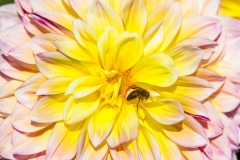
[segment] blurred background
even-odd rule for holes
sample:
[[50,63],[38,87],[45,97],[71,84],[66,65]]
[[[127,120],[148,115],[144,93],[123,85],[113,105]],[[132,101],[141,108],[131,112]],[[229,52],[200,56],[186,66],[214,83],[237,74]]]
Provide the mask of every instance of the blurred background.
[[0,0],[0,6],[4,4],[11,3],[13,3],[13,0]]
[[[13,0],[0,0],[0,6],[5,4],[12,3],[15,1]],[[240,160],[240,152],[238,152],[237,157],[238,155],[238,160]]]

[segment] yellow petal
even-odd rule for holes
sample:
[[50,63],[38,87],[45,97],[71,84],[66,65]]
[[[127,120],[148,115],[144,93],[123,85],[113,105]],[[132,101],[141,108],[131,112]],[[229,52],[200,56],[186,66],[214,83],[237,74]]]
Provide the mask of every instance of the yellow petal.
[[164,34],[165,38],[159,49],[162,53],[169,45],[175,37],[179,30],[181,26],[182,20],[180,6],[178,2],[173,2],[171,3],[167,3],[155,9],[149,16],[148,20],[147,29],[148,29],[161,21],[163,21],[164,25]]
[[[93,159],[91,160],[100,159],[104,159],[104,158],[107,154],[109,148],[106,143],[107,142],[104,142],[100,145],[98,147],[94,147],[91,143],[91,142],[87,133],[87,125],[84,126],[79,137],[78,144],[77,153],[76,157],[78,160],[82,159],[81,160]],[[87,121],[86,123],[88,123]]]
[[112,149],[110,147],[110,152],[111,156],[113,159],[117,159],[121,160],[130,159],[130,154],[128,153],[127,152],[125,148],[124,149],[123,145],[119,145],[121,146],[117,146],[116,148]]
[[87,22],[95,31],[98,35],[99,36],[103,33],[105,28],[109,26],[112,26],[117,29],[119,33],[123,32],[124,30],[123,24],[121,19],[117,12],[112,8],[107,3],[102,0],[95,0],[90,6],[87,13]]
[[146,26],[147,22],[147,12],[144,5],[143,0],[132,0],[128,3],[127,3],[123,10],[122,16],[126,31],[132,32],[136,32],[141,36]]
[[46,159],[71,159],[75,156],[77,149],[78,140],[80,133],[81,130],[83,126],[83,123],[78,124],[70,126],[67,125],[62,122],[58,122],[54,127],[51,135],[49,139],[48,146],[46,150]]
[[33,121],[41,123],[49,123],[56,122],[62,120],[63,120],[63,112],[64,106],[68,97],[61,94],[57,95],[51,96],[45,96],[38,101],[33,107],[30,115],[30,119]]
[[138,157],[138,145],[137,140],[132,140],[134,141],[129,141],[129,142],[125,144],[125,149],[126,151],[129,155],[130,159],[138,159],[139,155]]
[[189,75],[195,72],[199,66],[200,63],[202,59],[203,54],[203,50],[197,47],[189,46],[182,46],[175,48],[167,53],[174,61],[177,68],[179,72],[179,76],[184,76]]
[[101,58],[101,63],[104,69],[109,71],[113,69],[113,53],[112,55],[113,48],[113,44],[115,40],[118,36],[119,35],[118,32],[115,28],[111,27],[107,27],[104,32],[99,39],[97,43],[99,52],[100,60]]
[[184,111],[180,103],[179,102],[172,99],[162,99],[157,101],[146,103],[144,103],[144,108],[150,115],[153,119],[162,124],[170,125],[173,124],[177,123],[183,120],[184,118]]
[[118,12],[118,14],[121,14],[121,3],[123,3],[122,0],[105,0],[110,6]]
[[85,21],[86,21],[86,17],[88,8],[90,5],[94,0],[69,0],[69,2],[71,6],[74,10],[81,18],[82,19]]
[[174,2],[174,0],[144,0],[144,1],[146,8],[146,9],[149,15],[154,9],[155,9],[160,6],[166,3],[170,2]]
[[124,32],[116,39],[113,45],[113,62],[115,62],[115,67],[117,70],[124,71],[128,70],[130,68],[142,57],[143,53],[143,42],[141,38],[138,34],[134,33]]
[[138,122],[138,118],[135,110],[132,105],[130,105],[124,104],[121,108],[121,110],[118,116],[111,132],[107,139],[107,141],[108,145],[112,148],[114,148],[120,145],[130,141],[136,138],[138,134],[138,126],[139,126]]
[[107,104],[105,104],[100,107],[98,111],[95,112],[91,118],[88,125],[88,131],[89,137],[92,143],[95,147],[99,146],[107,137],[111,131],[114,124],[114,121],[117,115],[117,110],[114,106]]
[[47,52],[43,53],[39,53],[36,57],[37,65],[41,73],[48,78],[51,78],[59,76],[61,76],[78,77],[89,74],[85,67],[82,66],[79,62],[64,55],[58,52]]
[[180,151],[176,143],[173,142],[166,137],[164,136],[166,135],[160,134],[159,135],[159,140],[158,140],[160,144],[161,154],[161,159],[168,160],[179,160],[183,159],[181,158],[182,156]]
[[240,19],[240,14],[239,16],[238,11],[240,7],[239,2],[236,0],[231,1],[227,0],[222,0],[221,3],[219,10],[219,14],[224,15],[228,17],[233,17],[239,19]]
[[84,48],[83,51],[86,50],[85,52],[89,51],[91,53],[88,53],[89,57],[91,57],[94,62],[97,62],[98,58],[98,50],[97,45],[98,37],[97,35],[91,27],[85,22],[81,20],[78,19],[73,21],[73,29],[74,35],[78,43]]
[[97,108],[98,108],[100,100],[100,97],[98,91],[87,96],[82,98],[76,99],[72,96],[68,98],[65,105],[63,114],[65,123],[70,124],[74,124],[85,119],[93,113],[94,113]]
[[147,160],[156,159],[161,159],[160,147],[158,143],[157,142],[156,138],[152,135],[152,133],[142,126],[140,126],[140,128],[138,136],[138,143],[139,151],[138,149],[139,155],[140,160],[144,160],[149,159]]
[[58,40],[54,42],[54,44],[58,49],[60,51],[66,55],[74,59],[81,61],[93,61],[89,55],[90,53],[85,49],[81,46],[74,40],[60,41]]
[[81,98],[90,94],[101,88],[102,86],[106,81],[102,78],[94,76],[82,76],[82,77],[75,79],[69,86],[66,92],[66,94],[70,94],[73,93],[76,99],[77,98]]
[[37,1],[33,0],[30,0],[31,4],[31,6],[34,12],[46,10],[50,10],[59,11],[66,13],[67,13],[74,16],[76,15],[72,9],[68,6],[64,0],[50,0],[52,1],[44,0]]
[[188,17],[197,16],[199,13],[200,6],[199,3],[201,1],[191,0],[179,0],[180,6],[181,6],[182,16],[184,17]]
[[166,87],[171,85],[177,80],[178,76],[178,70],[175,68],[173,60],[167,55],[165,54],[157,53],[150,55],[146,56],[136,63],[137,64],[133,66],[131,73],[133,80],[137,81],[138,82],[142,82],[162,87]]
[[160,21],[160,22],[151,27],[145,32],[143,36],[143,40],[145,45],[144,50],[144,55],[146,55],[159,52],[160,50],[159,48],[164,39],[164,25],[162,21]]
[[57,77],[49,79],[46,82],[42,83],[40,87],[38,89],[36,93],[36,95],[50,95],[64,93],[67,89],[69,85],[75,78],[71,77]]

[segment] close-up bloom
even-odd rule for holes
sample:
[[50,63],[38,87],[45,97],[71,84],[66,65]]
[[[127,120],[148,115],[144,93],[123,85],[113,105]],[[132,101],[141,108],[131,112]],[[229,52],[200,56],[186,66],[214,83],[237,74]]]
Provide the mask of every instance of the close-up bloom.
[[[15,0],[14,4],[5,5],[0,7],[0,146],[0,156],[5,159],[68,160],[76,159],[97,160],[105,159],[128,160],[186,160],[237,160],[236,153],[239,149],[240,95],[240,21],[230,17],[238,17],[223,9],[230,5],[227,1],[210,0],[77,0]],[[239,15],[236,11],[228,9],[235,13]]]

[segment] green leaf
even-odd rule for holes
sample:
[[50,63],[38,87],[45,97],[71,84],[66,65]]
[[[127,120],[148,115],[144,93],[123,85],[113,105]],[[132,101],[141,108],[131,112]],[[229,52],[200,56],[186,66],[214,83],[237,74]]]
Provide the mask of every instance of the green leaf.
[[6,4],[10,3],[14,3],[14,0],[0,0],[0,6]]

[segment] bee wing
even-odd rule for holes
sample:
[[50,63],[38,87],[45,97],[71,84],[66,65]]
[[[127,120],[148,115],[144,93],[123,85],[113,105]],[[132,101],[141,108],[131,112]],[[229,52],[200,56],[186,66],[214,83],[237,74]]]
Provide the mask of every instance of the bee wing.
[[128,96],[128,95],[136,89],[131,88],[129,89],[128,89],[125,95],[126,100]]

